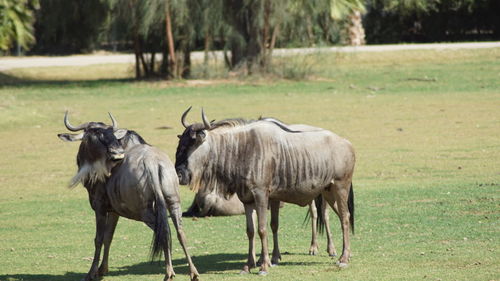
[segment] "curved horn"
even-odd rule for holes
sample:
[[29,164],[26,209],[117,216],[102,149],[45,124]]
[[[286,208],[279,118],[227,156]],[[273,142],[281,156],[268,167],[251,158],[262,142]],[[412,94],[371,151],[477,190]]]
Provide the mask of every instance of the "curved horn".
[[189,111],[191,110],[192,106],[191,106],[182,114],[181,121],[182,124],[186,129],[189,125],[186,124],[185,119]]
[[118,128],[118,123],[111,113],[109,112],[108,111],[109,116],[112,121],[112,126],[114,130],[117,130]]
[[209,123],[208,119],[205,114],[203,108],[202,109],[202,119],[206,130],[210,129],[211,128],[210,121]]
[[65,114],[64,119],[64,123],[66,127],[69,131],[73,131],[74,132],[79,131],[85,129],[88,125],[88,123],[84,123],[80,125],[75,127],[70,124],[68,118],[68,111],[66,111]]

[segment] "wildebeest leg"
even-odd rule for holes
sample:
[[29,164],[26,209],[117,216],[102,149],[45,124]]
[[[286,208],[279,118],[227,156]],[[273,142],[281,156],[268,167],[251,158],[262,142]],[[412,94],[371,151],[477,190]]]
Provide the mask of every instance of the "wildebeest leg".
[[271,264],[274,265],[278,265],[279,261],[281,260],[281,256],[279,248],[278,238],[279,218],[280,201],[276,200],[270,200],[269,205],[270,203],[271,217],[271,227],[273,234],[273,251],[271,260]]
[[[198,280],[199,274],[195,266],[187,249],[187,240],[185,234],[183,230],[181,213],[180,204],[169,204],[171,217],[175,228],[177,232],[177,236],[185,255],[188,262],[189,267],[190,271],[190,276],[192,281]],[[170,257],[170,267],[172,266]]]
[[[331,256],[336,256],[336,250],[333,242],[332,235],[329,222],[329,214],[327,206],[328,204],[325,199],[322,202],[322,209],[324,221],[327,237],[327,253]],[[335,207],[334,210],[336,209]]]
[[[168,243],[164,246],[163,250],[165,259],[165,263],[166,273],[164,280],[166,281],[170,281],[175,275],[175,273],[173,269],[171,249],[168,247]],[[144,223],[151,229],[154,231],[155,229],[155,216],[152,212],[148,212],[147,215],[146,215],[142,218]]]
[[99,276],[102,276],[108,273],[108,262],[110,247],[119,217],[116,213],[110,212],[108,212],[106,216],[106,223],[103,244],[104,242],[104,251],[102,261],[98,271]]
[[257,213],[258,227],[258,232],[260,237],[261,243],[261,258],[260,258],[262,262],[259,273],[261,275],[266,275],[271,264],[269,257],[268,245],[267,230],[267,213],[269,198],[262,192],[257,191],[254,193],[255,207]]
[[246,230],[249,243],[249,247],[247,261],[242,270],[241,273],[249,273],[251,268],[254,268],[256,265],[256,259],[254,241],[255,230],[254,223],[253,215],[254,211],[254,205],[253,203],[251,204],[244,204],[245,213],[246,219]]
[[350,188],[350,181],[346,180],[336,181],[327,188],[323,194],[324,198],[328,201],[329,205],[335,210],[335,202],[337,205],[337,209],[342,229],[343,235],[343,249],[341,257],[339,258],[338,265],[341,267],[346,267],[350,256],[350,241],[349,237],[350,215],[348,207],[348,199]]
[[317,233],[317,209],[314,201],[312,201],[309,205],[309,210],[311,217],[312,232],[311,241],[311,245],[309,250],[309,254],[312,255],[316,255],[318,252]]
[[106,214],[98,210],[95,211],[96,221],[96,233],[94,241],[95,246],[95,250],[94,257],[91,267],[88,273],[85,278],[86,281],[95,280],[98,278],[98,268],[101,250],[103,242],[105,232],[106,224]]

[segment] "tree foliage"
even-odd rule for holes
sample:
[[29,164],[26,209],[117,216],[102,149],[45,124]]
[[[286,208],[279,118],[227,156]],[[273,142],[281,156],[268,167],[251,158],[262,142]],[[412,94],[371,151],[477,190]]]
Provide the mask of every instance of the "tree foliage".
[[101,35],[109,7],[107,1],[101,0],[73,0],[69,1],[65,0],[40,0],[40,8],[36,15],[36,25],[35,23],[37,43],[35,50],[38,53],[60,54],[73,53],[82,53],[89,52],[99,46],[100,36]]
[[365,18],[365,25],[367,29],[367,38],[369,43],[425,42],[480,40],[500,40],[500,18],[498,14],[500,7],[500,1],[496,0],[373,0],[367,0],[367,8],[368,12]]
[[33,16],[33,12],[38,6],[38,0],[0,0],[0,50],[7,51],[17,43],[23,48],[28,49],[35,41],[33,34],[33,24],[34,20]]

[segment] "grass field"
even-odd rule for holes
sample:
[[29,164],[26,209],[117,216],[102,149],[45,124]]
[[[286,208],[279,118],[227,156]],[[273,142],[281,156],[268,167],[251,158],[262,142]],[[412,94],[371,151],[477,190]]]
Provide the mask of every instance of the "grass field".
[[[307,209],[286,204],[281,213],[280,240],[283,259],[266,277],[238,274],[246,259],[247,243],[243,216],[219,218],[185,219],[184,223],[193,259],[204,280],[500,280],[500,48],[479,50],[405,51],[386,53],[335,54],[290,59],[282,68],[294,72],[293,66],[307,65],[310,79],[302,81],[257,77],[245,79],[227,78],[212,81],[140,82],[130,81],[130,66],[116,65],[80,67],[22,69],[0,74],[0,174],[0,280],[45,280],[49,281],[81,280],[89,269],[93,255],[94,215],[89,206],[85,189],[80,186],[72,190],[66,187],[76,170],[77,143],[62,143],[55,135],[66,131],[62,122],[64,110],[70,110],[70,122],[100,121],[109,122],[106,112],[111,111],[122,127],[138,131],[148,142],[162,148],[173,160],[177,143],[176,135],[181,133],[180,115],[191,104],[195,109],[188,117],[189,122],[200,122],[202,106],[210,119],[237,117],[254,119],[260,116],[273,116],[290,123],[305,123],[329,129],[349,139],[357,150],[357,164],[354,180],[356,211],[356,233],[351,240],[353,255],[348,269],[338,269],[326,254],[326,242],[321,238],[320,256],[309,256],[310,227],[302,225]],[[121,218],[111,250],[110,273],[102,280],[164,280],[162,263],[148,261],[152,232],[140,223]],[[174,268],[177,280],[188,280],[186,263],[178,241],[174,238]],[[337,218],[332,214],[331,219],[337,250],[341,249],[341,235]],[[184,209],[191,203],[194,194],[182,185],[181,192]],[[162,126],[172,126],[170,130],[156,129]]]

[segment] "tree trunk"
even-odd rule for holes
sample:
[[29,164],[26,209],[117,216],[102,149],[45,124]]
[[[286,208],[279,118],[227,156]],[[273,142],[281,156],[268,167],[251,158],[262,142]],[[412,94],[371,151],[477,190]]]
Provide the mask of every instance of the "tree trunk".
[[207,31],[205,35],[204,42],[204,52],[203,71],[203,76],[204,78],[208,78],[209,57],[209,53],[211,37],[209,32]]
[[262,50],[261,46],[262,44],[262,27],[259,23],[258,17],[262,12],[262,2],[259,0],[244,1],[238,0],[226,0],[225,6],[228,10],[225,12],[229,15],[230,23],[235,33],[230,40],[231,58],[231,69],[247,66],[247,71],[251,72],[254,65],[258,65]]
[[365,32],[362,23],[362,19],[361,12],[359,11],[353,11],[348,17],[347,44],[353,46],[358,46],[366,44],[365,39]]
[[166,20],[166,34],[168,45],[169,54],[169,58],[170,74],[175,78],[177,78],[179,73],[177,72],[176,61],[174,42],[171,23],[169,0],[165,0],[165,4],[166,8],[165,12]]
[[270,28],[271,30],[270,23],[270,19],[272,11],[271,3],[270,0],[264,0],[264,4],[263,15],[264,21],[262,31],[262,38],[260,46],[262,51],[262,54],[260,60],[260,65],[262,69],[267,70],[267,69],[269,65],[270,45],[270,40],[271,42],[270,35]]

